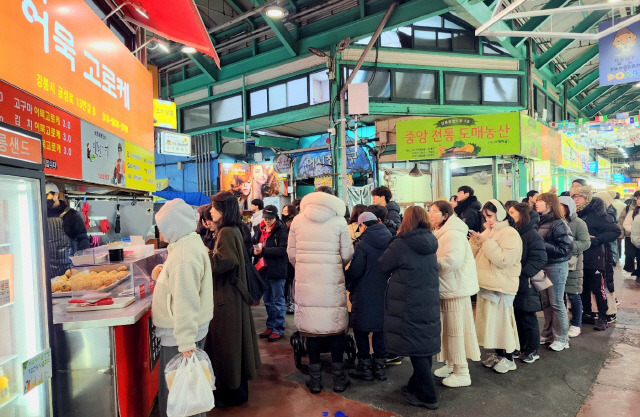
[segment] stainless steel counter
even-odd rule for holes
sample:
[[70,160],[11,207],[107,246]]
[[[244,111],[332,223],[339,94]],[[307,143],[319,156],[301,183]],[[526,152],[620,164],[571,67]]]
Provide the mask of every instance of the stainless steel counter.
[[128,325],[136,323],[151,307],[152,296],[148,295],[142,299],[136,298],[135,302],[128,306],[122,309],[100,310],[68,313],[66,309],[70,298],[60,298],[54,299],[53,312],[53,322],[55,326],[61,324],[64,331],[71,330]]

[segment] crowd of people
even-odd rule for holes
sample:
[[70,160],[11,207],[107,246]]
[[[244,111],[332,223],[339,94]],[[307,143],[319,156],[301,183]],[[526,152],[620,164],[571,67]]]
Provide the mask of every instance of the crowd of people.
[[[411,205],[402,214],[388,187],[376,187],[372,192],[373,205],[354,205],[350,215],[343,201],[326,186],[281,209],[253,199],[251,223],[243,223],[233,193],[221,192],[212,197],[211,204],[200,209],[197,228],[186,225],[188,205],[171,201],[156,216],[162,238],[170,244],[168,261],[158,269],[153,311],[162,342],[161,362],[181,351],[186,357],[198,346],[209,353],[216,377],[216,405],[233,406],[248,401],[248,380],[253,379],[260,364],[258,337],[274,343],[284,338],[286,313],[293,313],[295,326],[304,340],[309,359],[307,387],[314,394],[322,391],[320,352],[330,350],[334,392],[343,392],[350,384],[350,377],[366,381],[387,379],[386,366],[408,356],[414,372],[402,390],[409,404],[430,409],[438,407],[433,375],[449,388],[471,386],[468,360],[479,361],[499,374],[517,370],[516,360],[530,365],[540,359],[540,346],[546,344],[557,353],[569,348],[570,338],[580,336],[582,324],[593,324],[595,329],[604,332],[617,315],[612,273],[625,245],[624,270],[640,279],[640,248],[640,191],[625,205],[615,193],[595,192],[584,180],[576,179],[567,194],[529,192],[523,202],[490,200],[481,205],[470,186],[462,186],[450,200],[436,201],[427,208]],[[247,265],[252,264],[267,284],[262,298],[267,314],[264,331],[256,335],[251,308],[260,302],[249,295]],[[347,373],[344,362],[345,335],[352,328],[357,351],[357,365]],[[431,372],[433,358],[445,365]],[[543,311],[544,325],[540,328],[536,314]],[[480,347],[493,351],[481,359]],[[592,295],[596,301],[597,313],[592,313]]]

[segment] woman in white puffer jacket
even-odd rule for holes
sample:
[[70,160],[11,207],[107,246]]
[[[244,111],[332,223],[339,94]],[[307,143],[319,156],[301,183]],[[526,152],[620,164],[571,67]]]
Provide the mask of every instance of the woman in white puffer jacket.
[[479,292],[476,264],[467,236],[469,230],[467,225],[453,214],[453,209],[450,203],[445,201],[436,201],[429,207],[429,216],[434,229],[434,234],[438,241],[437,259],[440,285],[440,303],[442,327],[442,348],[436,359],[441,362],[446,362],[445,366],[435,371],[434,375],[443,379],[442,384],[449,387],[460,387],[472,385],[467,360],[480,361],[480,352],[477,339],[470,296]]
[[318,393],[322,390],[321,377],[320,350],[323,339],[331,345],[334,391],[341,392],[350,384],[345,374],[342,360],[344,351],[344,333],[348,326],[348,319],[344,267],[353,257],[354,249],[344,214],[346,210],[344,202],[333,195],[323,192],[315,192],[303,197],[300,208],[302,213],[295,217],[290,228],[287,250],[290,262],[295,268],[294,294],[295,298],[295,311],[294,322],[301,335],[307,337],[307,348],[309,356],[309,378],[307,385],[312,393]]

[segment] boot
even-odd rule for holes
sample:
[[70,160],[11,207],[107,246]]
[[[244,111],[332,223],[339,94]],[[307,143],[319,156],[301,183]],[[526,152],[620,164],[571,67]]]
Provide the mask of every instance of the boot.
[[452,374],[454,371],[454,367],[451,363],[447,362],[444,366],[434,371],[434,376],[441,378],[445,378]]
[[442,384],[448,387],[460,387],[471,386],[471,380],[468,365],[464,364],[465,365],[454,365],[454,369],[452,374],[442,380]]
[[598,318],[595,322],[594,330],[600,331],[604,331],[608,328],[608,324],[606,319],[602,319]]
[[354,378],[366,381],[373,381],[372,366],[372,359],[366,359],[358,358],[358,362],[355,370],[349,371],[349,375]]
[[332,371],[334,384],[334,389],[333,387],[334,392],[341,392],[345,391],[348,386],[350,385],[350,381],[349,377],[345,374],[344,369],[344,363],[332,363],[331,367]]
[[316,394],[322,391],[323,386],[322,385],[321,368],[321,364],[320,363],[316,364],[309,364],[309,378],[306,382],[306,385],[309,389],[311,393]]
[[383,381],[387,380],[386,365],[386,358],[374,358],[373,361],[373,376],[377,379]]

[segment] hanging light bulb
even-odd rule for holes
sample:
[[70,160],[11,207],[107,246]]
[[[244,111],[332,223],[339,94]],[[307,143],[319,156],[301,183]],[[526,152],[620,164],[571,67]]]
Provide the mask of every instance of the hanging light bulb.
[[419,168],[418,169],[418,164],[416,163],[413,168],[409,171],[409,176],[415,177],[419,177],[423,175],[423,174]]

